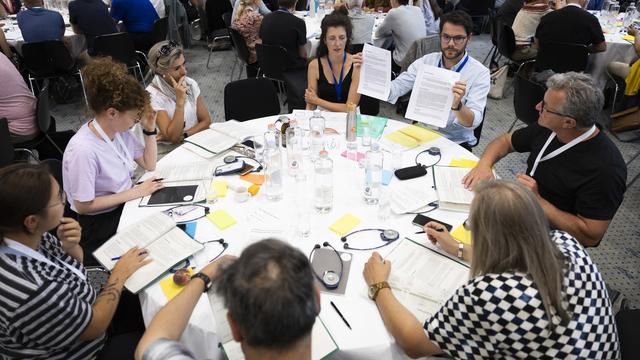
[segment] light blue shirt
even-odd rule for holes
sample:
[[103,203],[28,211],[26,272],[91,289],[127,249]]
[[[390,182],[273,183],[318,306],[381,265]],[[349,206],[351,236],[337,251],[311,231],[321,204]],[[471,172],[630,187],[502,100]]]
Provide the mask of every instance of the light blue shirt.
[[[481,63],[467,54],[460,61],[452,67],[451,71],[458,71],[466,56],[468,56],[468,60],[464,66],[460,70],[460,81],[466,82],[466,92],[461,101],[468,108],[474,113],[474,119],[471,127],[467,127],[459,123],[454,111],[451,111],[449,117],[446,127],[438,130],[449,139],[457,143],[462,143],[467,142],[473,146],[477,141],[472,131],[483,121],[483,113],[486,106],[486,101],[490,86],[490,71]],[[434,52],[414,61],[409,67],[407,71],[400,74],[396,79],[392,81],[389,97],[387,101],[394,104],[399,97],[411,91],[420,68],[426,65],[438,66],[441,59],[441,52]]]

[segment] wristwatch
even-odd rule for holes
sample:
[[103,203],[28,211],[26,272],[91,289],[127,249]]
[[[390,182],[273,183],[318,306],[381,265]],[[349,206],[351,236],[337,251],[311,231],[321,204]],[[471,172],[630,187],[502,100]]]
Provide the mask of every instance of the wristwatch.
[[183,139],[185,139],[189,136],[187,132],[183,132]]
[[455,107],[451,107],[451,110],[456,111],[460,111],[460,110],[462,106],[462,102],[460,101],[457,107],[453,108]]
[[385,288],[390,288],[390,286],[387,281],[384,281],[370,285],[368,291],[368,295],[370,299],[375,301],[380,290],[384,289]]
[[464,247],[463,243],[460,242],[458,245],[458,249],[457,256],[459,259],[463,259],[463,253]]
[[204,283],[205,287],[203,292],[208,292],[212,285],[211,279],[208,276],[201,272],[198,272],[191,277],[192,280],[196,278],[197,278],[201,279]]
[[148,136],[157,135],[158,133],[157,129],[152,130],[154,131],[149,131],[143,128],[142,133],[143,131],[143,134]]

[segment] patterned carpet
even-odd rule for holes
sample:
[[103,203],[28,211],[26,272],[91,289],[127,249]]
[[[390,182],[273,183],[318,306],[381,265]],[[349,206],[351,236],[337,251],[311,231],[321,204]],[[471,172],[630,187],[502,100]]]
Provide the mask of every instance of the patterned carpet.
[[[590,254],[598,265],[608,285],[624,294],[629,300],[630,306],[640,309],[640,181],[637,181],[626,193],[624,201],[612,222],[605,237],[598,248],[589,249]],[[202,44],[197,44],[186,51],[187,65],[189,76],[197,80],[214,121],[224,121],[223,94],[224,85],[229,82],[232,74],[234,79],[238,79],[238,67],[232,72],[235,54],[231,51],[212,52],[210,68],[206,68],[208,52]],[[486,117],[481,142],[473,151],[480,156],[489,141],[508,130],[514,118],[512,89],[503,100],[488,100]],[[63,105],[53,105],[52,111],[57,120],[59,130],[76,129],[89,119],[82,99],[78,98],[74,103]],[[516,174],[526,170],[526,155],[512,154],[497,164],[496,171],[504,179],[514,179]],[[469,46],[469,53],[477,59],[482,60],[490,49],[491,45],[488,34],[475,37]],[[613,138],[627,162],[640,151],[640,142],[633,143],[621,142]],[[382,103],[380,115],[398,119],[395,109],[391,104]],[[640,157],[628,167],[628,182],[640,172]],[[247,104],[252,99],[247,98]]]

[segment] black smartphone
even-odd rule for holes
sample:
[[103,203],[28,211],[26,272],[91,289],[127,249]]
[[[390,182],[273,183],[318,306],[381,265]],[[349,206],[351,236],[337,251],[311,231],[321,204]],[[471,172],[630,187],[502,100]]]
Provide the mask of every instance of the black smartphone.
[[449,233],[452,229],[451,225],[435,219],[419,214],[413,219],[412,223],[417,226],[421,228],[428,223],[432,221],[439,223],[445,226],[445,227]]
[[254,144],[255,143],[251,140],[245,140],[247,141],[243,141],[242,144],[252,149],[255,149]]

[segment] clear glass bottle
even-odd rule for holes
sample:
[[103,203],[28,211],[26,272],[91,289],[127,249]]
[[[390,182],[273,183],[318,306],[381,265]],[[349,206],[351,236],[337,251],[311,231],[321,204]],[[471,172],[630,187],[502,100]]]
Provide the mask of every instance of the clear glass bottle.
[[310,155],[312,161],[314,161],[319,157],[320,150],[324,149],[324,132],[326,121],[322,115],[320,110],[314,110],[313,116],[309,120],[309,126],[311,138]]
[[264,187],[265,194],[269,200],[276,201],[280,200],[283,196],[282,155],[279,147],[274,148],[265,148],[264,156],[265,170],[265,183]]
[[356,105],[352,103],[347,103],[347,108],[348,110],[346,118],[346,136],[347,158],[353,161],[357,161],[357,149],[356,126]]
[[290,176],[294,177],[303,169],[302,130],[298,125],[296,120],[291,120],[290,125],[287,129],[285,134],[287,154],[287,167]]
[[295,187],[296,195],[295,204],[296,208],[295,212],[297,217],[296,220],[296,235],[301,238],[305,238],[310,234],[311,226],[311,200],[307,178],[308,177],[302,172],[295,177]]
[[280,132],[276,128],[275,124],[268,124],[268,130],[264,134],[264,153],[269,149],[280,148]]
[[636,9],[635,2],[631,2],[627,7],[625,13],[623,24],[623,26],[625,29],[631,25],[632,25],[636,17]]
[[383,167],[383,154],[379,147],[379,144],[375,142],[371,144],[370,150],[367,151],[365,155],[365,175],[364,198],[366,203],[370,205],[376,205],[379,201],[381,188]]
[[318,159],[314,163],[315,178],[314,191],[314,204],[315,208],[318,213],[327,213],[331,211],[333,202],[333,161],[328,156],[328,152],[325,150],[320,150]]

